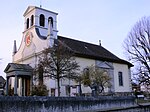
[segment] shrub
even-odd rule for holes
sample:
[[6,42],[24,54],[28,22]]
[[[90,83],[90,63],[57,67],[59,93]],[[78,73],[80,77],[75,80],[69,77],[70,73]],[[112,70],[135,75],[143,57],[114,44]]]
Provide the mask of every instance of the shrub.
[[33,86],[32,93],[31,92],[32,97],[33,95],[42,96],[47,96],[48,95],[48,91],[45,85],[36,85],[38,86]]

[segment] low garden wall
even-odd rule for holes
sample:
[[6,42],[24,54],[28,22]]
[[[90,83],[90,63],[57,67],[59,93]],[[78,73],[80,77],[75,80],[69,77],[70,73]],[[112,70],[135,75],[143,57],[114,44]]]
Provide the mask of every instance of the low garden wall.
[[135,105],[135,98],[131,96],[112,97],[112,96],[93,97],[49,97],[43,96],[45,97],[35,96],[24,97],[14,96],[1,96],[0,99],[0,112],[71,112],[82,111],[93,110],[102,109],[102,110],[110,108],[114,108],[119,107],[117,108],[124,107],[129,107]]

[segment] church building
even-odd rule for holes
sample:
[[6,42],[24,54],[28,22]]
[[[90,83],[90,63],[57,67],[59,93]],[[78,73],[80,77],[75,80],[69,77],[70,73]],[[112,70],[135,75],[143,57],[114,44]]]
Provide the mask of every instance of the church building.
[[[78,62],[80,66],[80,70],[82,70],[88,66],[94,65],[99,67],[103,69],[107,69],[108,73],[111,77],[111,84],[112,84],[111,88],[108,88],[113,92],[131,92],[131,73],[130,69],[133,65],[130,63],[126,61],[119,58],[109,51],[100,45],[97,45],[77,40],[72,39],[69,37],[65,37],[57,35],[58,32],[57,27],[57,15],[59,14],[42,8],[40,7],[33,6],[29,6],[23,15],[24,17],[24,29],[21,43],[19,48],[17,49],[16,45],[16,41],[14,41],[13,55],[12,60],[13,58],[12,63],[9,63],[4,71],[6,74],[6,94],[8,95],[10,88],[12,89],[13,88],[14,95],[25,96],[31,95],[30,94],[32,90],[33,82],[34,78],[33,73],[34,68],[37,66],[39,57],[44,49],[53,46],[54,42],[54,38],[60,41],[63,41],[68,47],[74,51],[76,55],[75,56],[76,61]],[[67,81],[66,82],[62,81],[60,83],[60,88],[61,96],[68,96],[67,87],[70,86],[70,91],[69,95],[73,96],[78,93],[78,86],[79,84],[73,82]],[[46,86],[49,92],[49,96],[56,96],[58,95],[58,91],[55,80],[50,78],[48,79],[44,79],[44,83]],[[82,85],[82,93],[87,94],[91,93],[91,89]]]

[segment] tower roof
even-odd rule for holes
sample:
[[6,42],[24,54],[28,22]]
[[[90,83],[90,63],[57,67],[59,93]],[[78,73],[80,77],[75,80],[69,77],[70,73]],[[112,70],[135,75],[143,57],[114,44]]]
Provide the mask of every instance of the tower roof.
[[58,13],[44,9],[40,7],[34,6],[28,6],[28,7],[24,13],[23,15],[24,17],[33,10],[36,9],[44,10],[44,11],[56,14],[57,16],[58,14]]

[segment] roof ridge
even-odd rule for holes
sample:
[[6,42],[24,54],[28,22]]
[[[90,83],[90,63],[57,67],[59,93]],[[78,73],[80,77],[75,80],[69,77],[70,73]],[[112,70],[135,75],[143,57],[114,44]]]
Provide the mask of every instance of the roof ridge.
[[[72,39],[71,37],[67,37],[58,35],[58,37],[62,38],[60,37],[64,38],[69,39],[71,40],[80,42],[93,45],[96,46],[100,46],[100,45],[88,42],[79,40],[77,39]],[[101,47],[102,47],[102,46],[101,45]]]

